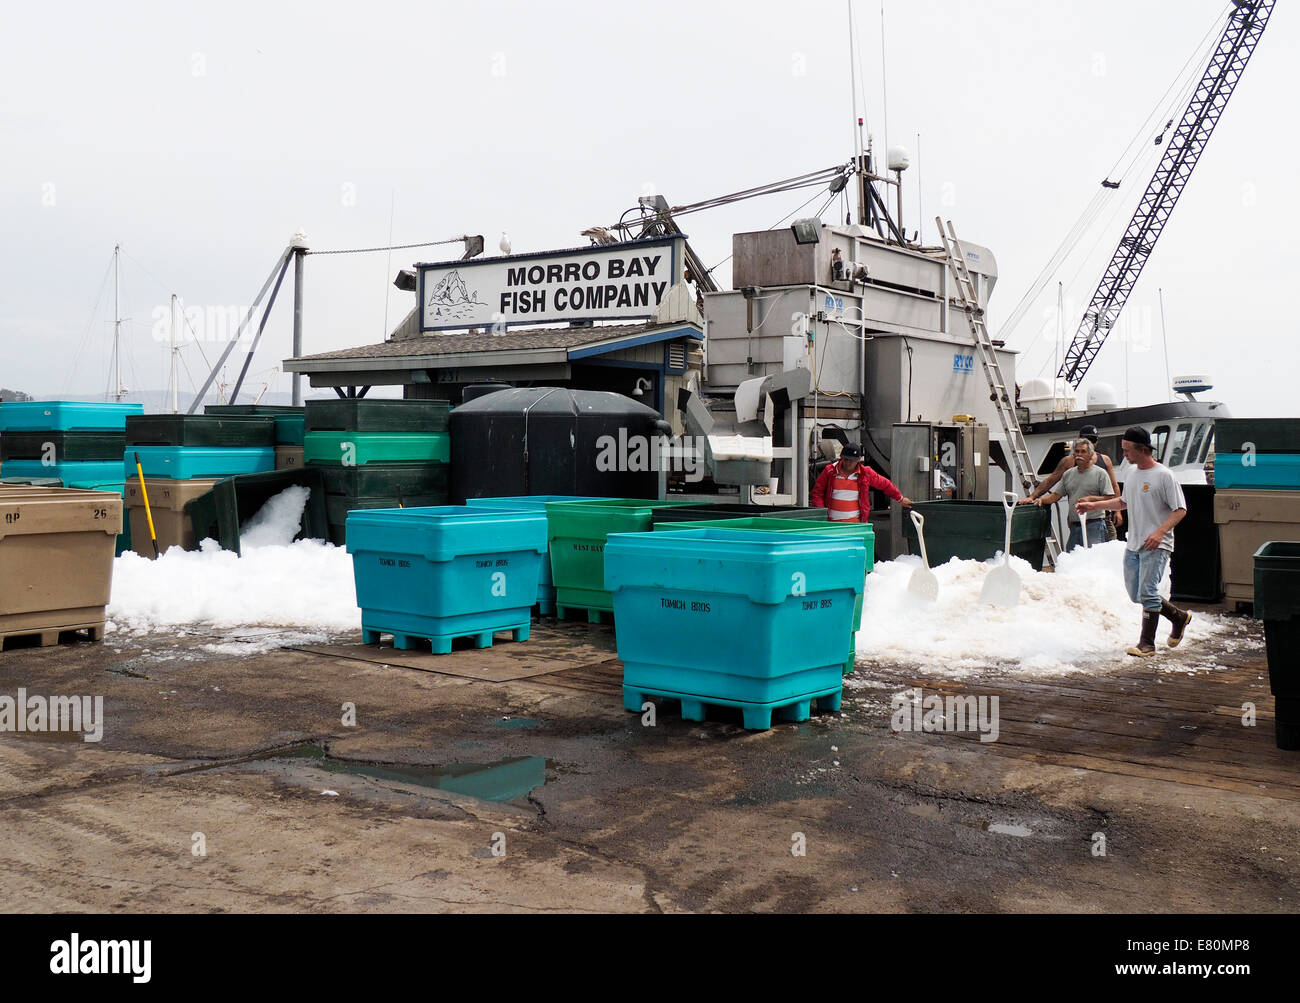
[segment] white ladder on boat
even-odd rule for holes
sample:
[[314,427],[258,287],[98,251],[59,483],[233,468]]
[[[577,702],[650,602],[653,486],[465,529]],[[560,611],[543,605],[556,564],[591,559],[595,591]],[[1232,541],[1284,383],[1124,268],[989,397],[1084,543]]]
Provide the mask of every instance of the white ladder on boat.
[[[936,218],[939,233],[943,243],[949,268],[953,276],[961,307],[966,315],[991,392],[990,396],[996,408],[1009,449],[1013,474],[1020,483],[1024,496],[1031,494],[1037,483],[1031,460],[1015,409],[1013,397],[1008,388],[984,319],[984,310],[979,304],[976,288],[951,222]],[[1049,562],[1053,567],[1060,552],[1060,546],[1054,531],[1050,531],[1047,540]]]

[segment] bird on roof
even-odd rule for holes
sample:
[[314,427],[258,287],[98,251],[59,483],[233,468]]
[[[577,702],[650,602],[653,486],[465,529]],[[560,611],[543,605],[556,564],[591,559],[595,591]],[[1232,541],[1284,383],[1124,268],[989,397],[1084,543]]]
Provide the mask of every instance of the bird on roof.
[[600,226],[593,226],[585,230],[581,231],[581,235],[589,238],[592,245],[601,245],[617,243],[617,238],[613,236],[607,228]]
[[512,246],[507,233],[503,230],[499,243],[500,250],[506,255],[510,255],[512,252]]

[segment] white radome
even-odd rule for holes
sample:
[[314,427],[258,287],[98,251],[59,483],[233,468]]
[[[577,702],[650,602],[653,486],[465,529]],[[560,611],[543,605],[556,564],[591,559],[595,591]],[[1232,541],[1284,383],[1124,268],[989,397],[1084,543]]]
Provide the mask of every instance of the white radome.
[[904,147],[900,145],[890,146],[887,152],[887,164],[889,170],[901,172],[907,170],[910,166],[910,152]]
[[1088,410],[1101,409],[1114,409],[1119,407],[1119,399],[1115,387],[1107,383],[1099,382],[1090,386],[1086,398]]

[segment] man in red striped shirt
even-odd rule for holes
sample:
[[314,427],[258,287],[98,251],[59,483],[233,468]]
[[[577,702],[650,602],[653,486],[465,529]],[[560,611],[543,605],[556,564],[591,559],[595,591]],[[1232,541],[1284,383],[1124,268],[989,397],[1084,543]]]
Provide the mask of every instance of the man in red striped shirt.
[[909,508],[913,505],[891,481],[861,463],[862,452],[859,446],[851,444],[844,446],[839,460],[824,469],[811,492],[811,504],[816,507],[827,508],[829,520],[836,522],[868,522],[870,515],[869,491],[873,488],[880,490],[893,500]]

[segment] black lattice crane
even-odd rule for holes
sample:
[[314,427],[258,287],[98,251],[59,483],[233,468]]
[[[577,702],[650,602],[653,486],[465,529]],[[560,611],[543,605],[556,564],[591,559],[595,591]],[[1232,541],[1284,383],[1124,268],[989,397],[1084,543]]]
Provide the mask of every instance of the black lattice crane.
[[1221,37],[1135,213],[1124,234],[1085,313],[1057,377],[1064,379],[1077,390],[1118,318],[1187,183],[1268,22],[1276,0],[1233,0],[1234,6]]

